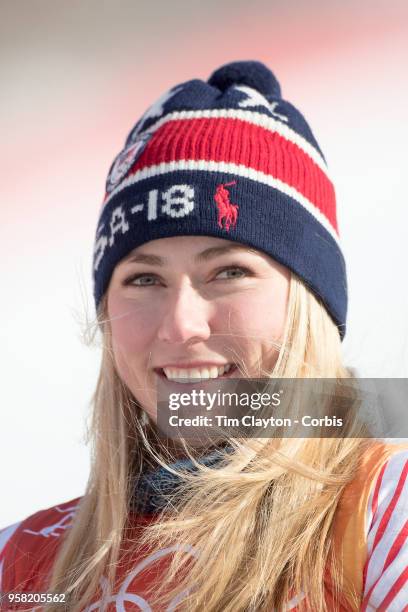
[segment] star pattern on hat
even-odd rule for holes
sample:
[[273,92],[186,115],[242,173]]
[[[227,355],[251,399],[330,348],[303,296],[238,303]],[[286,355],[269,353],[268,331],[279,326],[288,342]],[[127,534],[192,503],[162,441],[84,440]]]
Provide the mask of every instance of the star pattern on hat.
[[[161,95],[148,109],[142,117],[139,124],[138,128],[137,133],[140,132],[144,125],[148,119],[162,116],[164,111],[164,107],[167,102],[177,93],[183,88],[179,86],[168,91]],[[136,134],[132,135],[135,136]]]
[[288,122],[287,116],[281,114],[276,112],[275,110],[279,103],[276,101],[270,103],[261,93],[254,89],[250,87],[243,85],[236,85],[235,89],[247,95],[247,98],[237,104],[242,108],[250,108],[258,106],[262,106],[266,108],[270,111],[273,116],[282,121]]

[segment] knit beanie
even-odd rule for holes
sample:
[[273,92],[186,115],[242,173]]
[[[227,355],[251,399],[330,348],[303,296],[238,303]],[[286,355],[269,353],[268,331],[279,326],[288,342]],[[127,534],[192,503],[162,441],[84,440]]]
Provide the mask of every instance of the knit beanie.
[[305,118],[292,104],[281,97],[280,85],[268,67],[257,61],[238,61],[219,67],[207,81],[195,79],[181,83],[163,94],[139,119],[129,134],[123,148],[111,166],[106,183],[106,190],[97,226],[93,260],[94,297],[97,310],[107,288],[115,266],[135,248],[151,240],[180,235],[211,236],[235,241],[262,251],[294,272],[321,301],[338,327],[341,339],[345,334],[347,303],[347,287],[345,263],[339,244],[335,194],[323,154]]

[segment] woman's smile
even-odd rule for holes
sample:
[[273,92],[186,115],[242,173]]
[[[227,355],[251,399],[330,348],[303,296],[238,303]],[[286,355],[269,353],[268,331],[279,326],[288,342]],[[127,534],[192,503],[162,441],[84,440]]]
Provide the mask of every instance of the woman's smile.
[[227,364],[218,366],[213,364],[208,364],[186,367],[182,367],[178,365],[174,366],[168,366],[154,369],[155,373],[163,379],[178,382],[183,384],[185,383],[203,381],[230,377],[237,369],[236,365],[232,363],[225,363]]

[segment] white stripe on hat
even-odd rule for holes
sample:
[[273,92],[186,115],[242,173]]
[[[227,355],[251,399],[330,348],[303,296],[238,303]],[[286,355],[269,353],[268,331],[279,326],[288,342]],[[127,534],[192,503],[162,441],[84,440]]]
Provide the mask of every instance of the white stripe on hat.
[[306,209],[330,234],[339,246],[339,238],[334,228],[328,219],[320,210],[317,206],[293,187],[270,175],[246,166],[231,163],[201,160],[178,160],[180,161],[163,162],[159,164],[143,168],[130,175],[114,189],[104,203],[103,208],[107,205],[113,197],[114,197],[124,189],[141,181],[159,175],[177,171],[185,171],[187,170],[211,172],[228,173],[258,182],[274,188],[294,199]]

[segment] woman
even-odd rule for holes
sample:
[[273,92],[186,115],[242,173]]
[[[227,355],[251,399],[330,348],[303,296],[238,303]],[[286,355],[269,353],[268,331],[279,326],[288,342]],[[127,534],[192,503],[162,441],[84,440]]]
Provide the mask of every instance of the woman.
[[204,446],[159,436],[157,388],[182,390],[186,380],[216,378],[352,378],[351,372],[342,364],[341,341],[345,333],[347,290],[344,260],[339,245],[334,192],[321,151],[305,119],[295,107],[281,97],[279,83],[265,65],[246,60],[221,67],[206,82],[196,79],[174,87],[151,106],[136,124],[110,170],[96,234],[93,268],[96,307],[103,344],[101,370],[93,401],[93,466],[84,497],[40,512],[3,531],[2,591],[55,594],[53,602],[24,604],[7,599],[8,608],[88,610],[184,610],[205,612],[293,610],[407,610],[407,489],[408,449],[366,438],[353,421],[343,437],[299,438],[234,438]]

